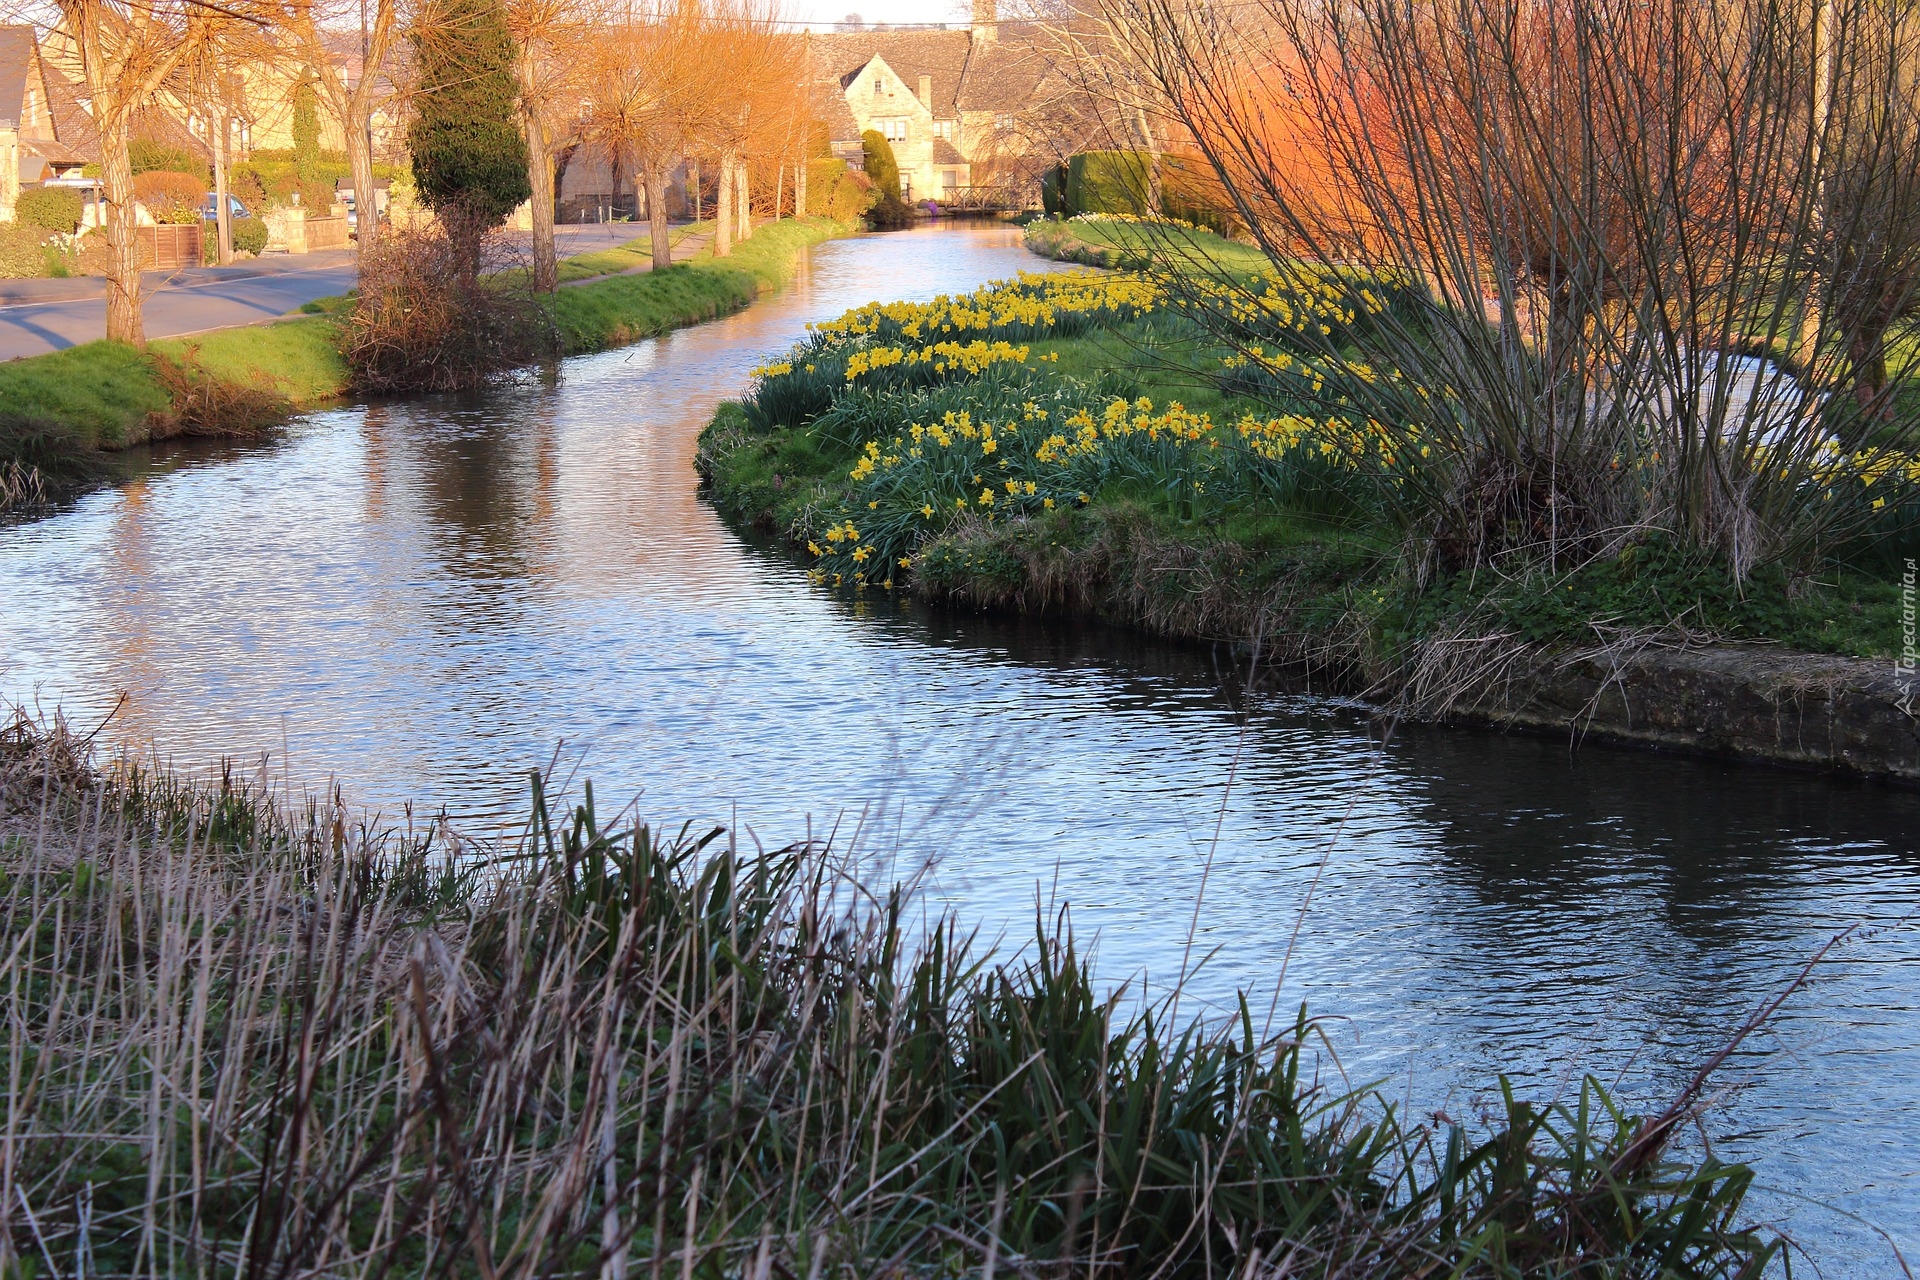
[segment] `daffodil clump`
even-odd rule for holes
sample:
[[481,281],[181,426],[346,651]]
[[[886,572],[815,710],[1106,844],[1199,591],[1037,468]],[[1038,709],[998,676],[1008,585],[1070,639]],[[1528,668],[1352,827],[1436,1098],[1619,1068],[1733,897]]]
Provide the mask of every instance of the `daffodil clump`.
[[[1103,490],[1120,484],[1163,495],[1188,517],[1239,499],[1304,499],[1317,508],[1360,509],[1366,486],[1411,462],[1397,435],[1328,396],[1325,364],[1276,352],[1266,365],[1291,372],[1295,400],[1305,406],[1319,397],[1335,407],[1326,412],[1244,413],[1219,421],[1180,402],[1121,396],[1053,371],[1059,353],[1035,351],[1035,344],[1162,316],[1176,327],[1183,302],[1138,275],[1031,274],[959,297],[865,305],[813,330],[788,358],[762,367],[744,409],[757,430],[807,428],[835,446],[856,451],[836,500],[810,506],[800,523],[816,582],[893,587],[913,566],[918,549],[962,521],[996,523],[1084,507]],[[1349,294],[1308,273],[1262,287],[1269,322],[1300,326],[1351,322]],[[1369,376],[1370,371],[1340,370],[1338,377]]]
[[1029,401],[997,420],[950,409],[935,420],[912,422],[886,440],[868,440],[849,472],[844,501],[821,514],[825,531],[807,538],[813,580],[822,584],[891,587],[909,571],[922,544],[964,522],[997,523],[1083,507],[1110,485],[1133,485],[1166,492],[1189,514],[1204,504],[1261,496],[1282,497],[1304,490],[1308,474],[1324,493],[1345,492],[1350,500],[1397,464],[1396,439],[1376,423],[1355,425],[1333,416],[1320,421],[1297,415],[1270,418],[1249,414],[1227,425],[1173,402],[1160,406],[1142,397],[1110,400],[1099,407]]

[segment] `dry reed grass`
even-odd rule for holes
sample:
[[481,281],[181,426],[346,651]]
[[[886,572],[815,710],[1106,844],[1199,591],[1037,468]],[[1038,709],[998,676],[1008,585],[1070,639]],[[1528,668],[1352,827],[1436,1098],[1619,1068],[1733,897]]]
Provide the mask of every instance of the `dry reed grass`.
[[1491,1136],[1402,1126],[1377,1096],[1316,1078],[1307,1018],[1268,1035],[1247,1006],[1222,1026],[1179,1021],[1177,1004],[1125,1009],[1097,992],[1066,930],[1044,927],[1020,956],[980,954],[949,920],[909,932],[903,893],[873,893],[846,875],[840,851],[810,844],[765,854],[740,851],[721,834],[601,825],[590,788],[571,816],[556,816],[536,777],[531,822],[512,847],[490,851],[433,828],[380,831],[356,824],[339,800],[279,804],[231,774],[204,786],[122,763],[99,772],[84,740],[19,717],[0,737],[0,1067],[9,1082],[0,1127],[0,1274],[56,1276],[623,1277],[1139,1276],[1753,1276],[1778,1247],[1735,1226],[1747,1170],[1666,1163],[1665,1138],[1699,1101],[1698,1085],[1651,1125],[1629,1121],[1591,1084],[1570,1107],[1536,1108],[1512,1098]]

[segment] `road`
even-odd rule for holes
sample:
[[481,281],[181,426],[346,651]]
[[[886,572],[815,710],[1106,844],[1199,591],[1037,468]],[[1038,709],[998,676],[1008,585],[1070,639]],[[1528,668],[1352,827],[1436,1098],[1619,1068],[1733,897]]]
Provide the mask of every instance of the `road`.
[[[172,337],[276,319],[314,299],[346,293],[356,282],[354,255],[347,249],[298,256],[272,255],[232,266],[145,273],[144,321],[148,338]],[[105,280],[92,277],[61,280],[0,280],[0,360],[43,354],[105,337]],[[646,232],[634,223],[556,227],[556,248],[561,257],[623,244]]]

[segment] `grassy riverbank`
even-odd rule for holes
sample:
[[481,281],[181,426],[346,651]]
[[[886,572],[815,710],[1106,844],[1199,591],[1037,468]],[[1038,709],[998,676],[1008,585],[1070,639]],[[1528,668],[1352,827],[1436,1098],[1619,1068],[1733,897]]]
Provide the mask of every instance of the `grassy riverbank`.
[[[913,589],[974,605],[1098,616],[1175,636],[1257,642],[1271,659],[1312,665],[1353,689],[1405,686],[1419,668],[1471,636],[1482,649],[1609,645],[1620,637],[1761,640],[1819,653],[1886,656],[1901,643],[1898,574],[1836,562],[1809,576],[1763,564],[1738,586],[1715,564],[1650,535],[1620,557],[1569,569],[1540,564],[1425,579],[1406,555],[1406,533],[1384,518],[1375,494],[1407,460],[1390,456],[1374,431],[1319,406],[1277,411],[1272,398],[1247,395],[1235,357],[1210,345],[1151,280],[1128,276],[1051,276],[925,306],[869,306],[819,330],[812,342],[764,372],[748,402],[724,408],[703,436],[700,463],[716,505],[733,517],[789,537],[825,585]],[[1310,298],[1301,300],[1300,323],[1318,323]]]
[[[350,390],[349,370],[338,349],[335,308],[319,307],[318,314],[152,342],[147,352],[105,341],[0,365],[0,467],[44,464],[50,480],[89,469],[90,455],[173,435],[222,435],[248,432],[294,411],[339,398]],[[555,322],[566,354],[600,350],[711,319],[738,309],[789,279],[799,253],[807,246],[853,230],[829,219],[788,220],[763,224],[726,259],[715,259],[709,249],[665,271],[618,275],[647,260],[643,243],[581,255],[565,263],[568,276],[585,281],[564,287],[554,301]]]
[[866,849],[735,850],[728,834],[602,824],[589,789],[570,813],[536,787],[525,834],[494,849],[431,826],[372,833],[326,803],[278,807],[231,777],[211,786],[125,765],[97,771],[76,738],[19,721],[0,733],[0,911],[12,943],[0,956],[0,1048],[12,1070],[0,1260],[8,1274],[605,1275],[892,1277],[990,1274],[1200,1277],[1619,1274],[1695,1277],[1756,1275],[1777,1246],[1738,1228],[1746,1168],[1670,1163],[1665,1143],[1698,1102],[1700,1083],[1652,1120],[1622,1118],[1595,1084],[1550,1107],[1495,1097],[1484,1128],[1402,1121],[1385,1097],[1323,1072],[1310,1021],[1265,1028],[1257,1011],[1205,1026],[1165,998],[1143,1013],[1096,990],[1071,937],[1046,920],[1022,954],[985,954],[954,924],[904,931],[919,909],[901,889],[868,897],[846,878]]

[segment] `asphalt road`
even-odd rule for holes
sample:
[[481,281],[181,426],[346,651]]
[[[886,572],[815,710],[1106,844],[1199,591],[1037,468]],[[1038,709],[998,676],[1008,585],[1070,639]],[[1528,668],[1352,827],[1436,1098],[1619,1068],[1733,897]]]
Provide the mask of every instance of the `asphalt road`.
[[[346,293],[357,277],[352,251],[342,250],[295,257],[274,255],[226,268],[198,268],[169,273],[149,272],[145,277],[144,322],[148,338],[172,337],[275,319],[314,299]],[[105,337],[105,281],[96,277],[64,280],[0,281],[0,360],[43,354]],[[556,248],[561,257],[628,242],[647,231],[642,224],[556,227]]]

